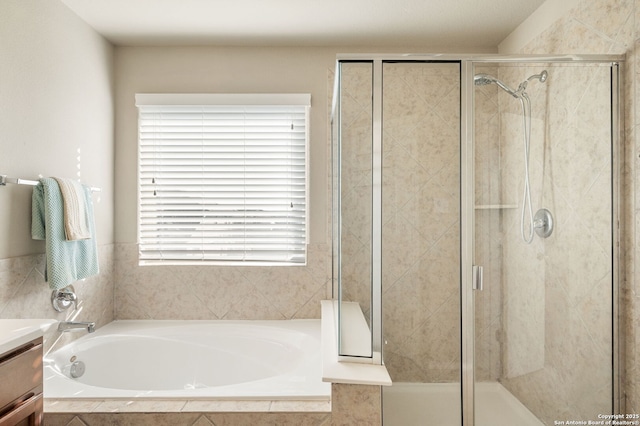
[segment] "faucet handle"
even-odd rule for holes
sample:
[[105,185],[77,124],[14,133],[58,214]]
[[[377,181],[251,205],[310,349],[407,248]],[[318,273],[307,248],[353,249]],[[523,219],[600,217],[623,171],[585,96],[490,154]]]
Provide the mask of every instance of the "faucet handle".
[[72,305],[76,308],[77,297],[74,290],[73,286],[70,285],[66,287],[58,290],[52,290],[51,300],[53,308],[58,312],[62,312],[67,309]]

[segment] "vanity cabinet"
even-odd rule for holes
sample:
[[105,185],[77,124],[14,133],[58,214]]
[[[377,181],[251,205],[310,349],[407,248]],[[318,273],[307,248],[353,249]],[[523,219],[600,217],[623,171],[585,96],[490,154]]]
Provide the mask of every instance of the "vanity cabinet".
[[43,353],[42,336],[11,350],[0,354],[0,426],[33,426],[42,424],[43,412],[43,372],[42,363]]

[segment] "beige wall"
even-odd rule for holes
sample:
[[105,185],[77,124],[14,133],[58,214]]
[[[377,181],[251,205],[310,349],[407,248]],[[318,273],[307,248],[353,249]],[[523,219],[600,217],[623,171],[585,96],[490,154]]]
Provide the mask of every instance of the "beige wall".
[[[103,189],[94,198],[100,269],[100,274],[75,284],[80,303],[77,311],[58,313],[51,307],[49,287],[44,280],[44,242],[32,240],[30,232],[31,206],[31,186],[9,185],[0,188],[0,318],[47,318],[62,320],[73,316],[76,320],[95,321],[99,327],[113,320],[113,143],[113,47],[58,1],[40,0],[3,0],[0,4],[0,127],[0,174],[36,180],[39,175],[75,178]],[[59,336],[57,332],[45,337],[50,346]]]
[[[41,0],[3,0],[0,4],[0,109],[1,148],[0,174],[28,179],[37,179],[39,175],[78,178],[91,185],[102,187],[102,192],[94,198],[98,244],[111,244],[113,240],[113,96],[114,82],[112,70],[113,47],[60,2]],[[0,259],[44,252],[44,244],[30,239],[31,187],[12,185],[0,189],[0,203],[3,219],[0,223]]]

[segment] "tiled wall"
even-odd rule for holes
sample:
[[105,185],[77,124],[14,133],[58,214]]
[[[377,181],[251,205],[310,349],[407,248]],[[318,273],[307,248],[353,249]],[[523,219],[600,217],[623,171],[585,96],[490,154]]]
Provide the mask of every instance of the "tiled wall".
[[[95,321],[97,328],[114,320],[113,285],[113,245],[103,245],[98,247],[100,274],[75,283],[74,284],[79,303],[75,311],[70,310],[60,313],[54,310],[51,304],[51,291],[44,279],[45,258],[44,254],[25,256],[0,260],[0,318],[10,319],[19,318],[41,318],[45,319],[85,321]],[[86,333],[67,333],[61,334],[56,331],[46,334],[45,339],[45,350],[55,343],[64,344]]]
[[[385,363],[393,380],[422,382],[459,381],[459,340],[452,336],[459,335],[459,71],[456,64],[385,64],[383,84],[383,247],[383,315],[385,338]],[[359,301],[364,312],[368,311],[370,298],[371,180],[371,95],[371,64],[346,64],[343,69],[341,107],[342,118],[342,255],[344,296],[346,300]]]
[[[545,83],[531,81],[527,89],[532,101],[530,153],[529,168],[533,214],[540,208],[548,208],[554,216],[554,232],[547,240],[535,236],[530,245],[523,241],[520,228],[524,178],[524,145],[521,104],[501,90],[498,97],[500,108],[500,148],[502,203],[507,206],[502,211],[503,371],[500,380],[518,399],[548,425],[559,419],[597,419],[597,415],[611,410],[612,378],[612,299],[611,218],[610,105],[610,72],[607,66],[564,66],[541,64],[536,66],[509,66],[498,69],[500,78],[514,86],[528,77],[547,68],[549,76]],[[530,233],[525,217],[525,236]]]
[[[302,404],[294,401],[194,401],[190,407],[186,406],[184,401],[165,401],[148,405],[144,413],[130,410],[128,401],[113,404],[114,410],[82,413],[62,412],[45,414],[45,424],[49,426],[100,426],[104,425],[169,426],[330,426],[381,425],[381,387],[375,386],[332,384],[332,400],[330,404],[321,402],[315,403],[308,401]],[[318,409],[307,412],[300,411],[300,405],[316,404]],[[176,406],[184,408],[167,413],[167,407]],[[327,412],[329,404],[332,412]],[[264,408],[256,410],[257,406]]]
[[219,319],[295,319],[320,317],[320,300],[330,298],[330,248],[323,244],[310,244],[308,250],[308,264],[304,266],[280,267],[150,266],[138,266],[137,244],[119,244],[115,248],[115,312],[116,319],[172,319],[176,320]]
[[385,362],[393,380],[405,382],[447,382],[460,380],[459,314],[460,310],[459,253],[460,229],[459,68],[457,64],[385,64],[383,71],[383,227],[382,231],[383,309],[385,348]]
[[[621,299],[621,334],[623,346],[623,411],[629,413],[640,412],[640,395],[638,365],[638,349],[640,345],[640,296],[637,284],[640,280],[639,270],[634,265],[640,253],[637,224],[640,217],[640,198],[637,194],[638,168],[637,112],[638,84],[637,64],[638,58],[636,51],[640,34],[640,3],[635,0],[583,0],[579,5],[524,47],[521,53],[532,54],[606,53],[627,54],[624,70],[624,123],[625,145],[622,150],[623,189],[622,198],[622,231],[623,259]],[[608,294],[599,294],[579,308],[590,310],[579,314],[588,317],[587,324],[592,324],[594,315],[598,316],[604,312],[600,303],[608,298]],[[566,232],[580,235],[577,223],[567,223]],[[560,294],[552,288],[546,298]],[[592,173],[597,174],[597,167],[591,166]],[[580,252],[570,254],[575,258]],[[576,296],[570,293],[563,297]],[[556,382],[563,382],[558,376]],[[589,266],[580,261],[579,265]],[[575,323],[573,319],[566,324]],[[595,214],[600,214],[596,207]]]

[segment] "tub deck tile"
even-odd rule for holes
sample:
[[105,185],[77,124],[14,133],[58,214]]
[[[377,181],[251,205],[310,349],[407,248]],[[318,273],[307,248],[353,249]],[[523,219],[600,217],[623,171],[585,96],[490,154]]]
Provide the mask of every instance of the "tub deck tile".
[[299,400],[301,401],[283,400],[276,400],[271,402],[270,412],[331,412],[331,402],[327,400],[327,401]]
[[93,409],[93,413],[100,412],[104,413],[113,412],[141,412],[145,413],[168,412],[181,412],[186,403],[184,400],[103,400],[97,407]]
[[69,399],[50,399],[44,398],[44,411],[50,413],[72,413],[93,412],[104,400],[96,400],[88,399],[84,400],[75,399],[77,400]]
[[331,413],[331,404],[329,400],[324,401],[312,400],[179,400],[119,400],[67,399],[45,399],[45,412],[52,413],[157,413],[192,413],[196,412],[205,413],[231,413],[236,412],[243,413],[266,413],[270,412],[279,413]]
[[254,426],[258,425],[263,426],[326,426],[330,421],[331,413],[273,413],[223,413],[207,414],[207,418],[216,426]]
[[182,410],[184,412],[268,412],[271,405],[271,401],[257,400],[193,400],[187,401]]

